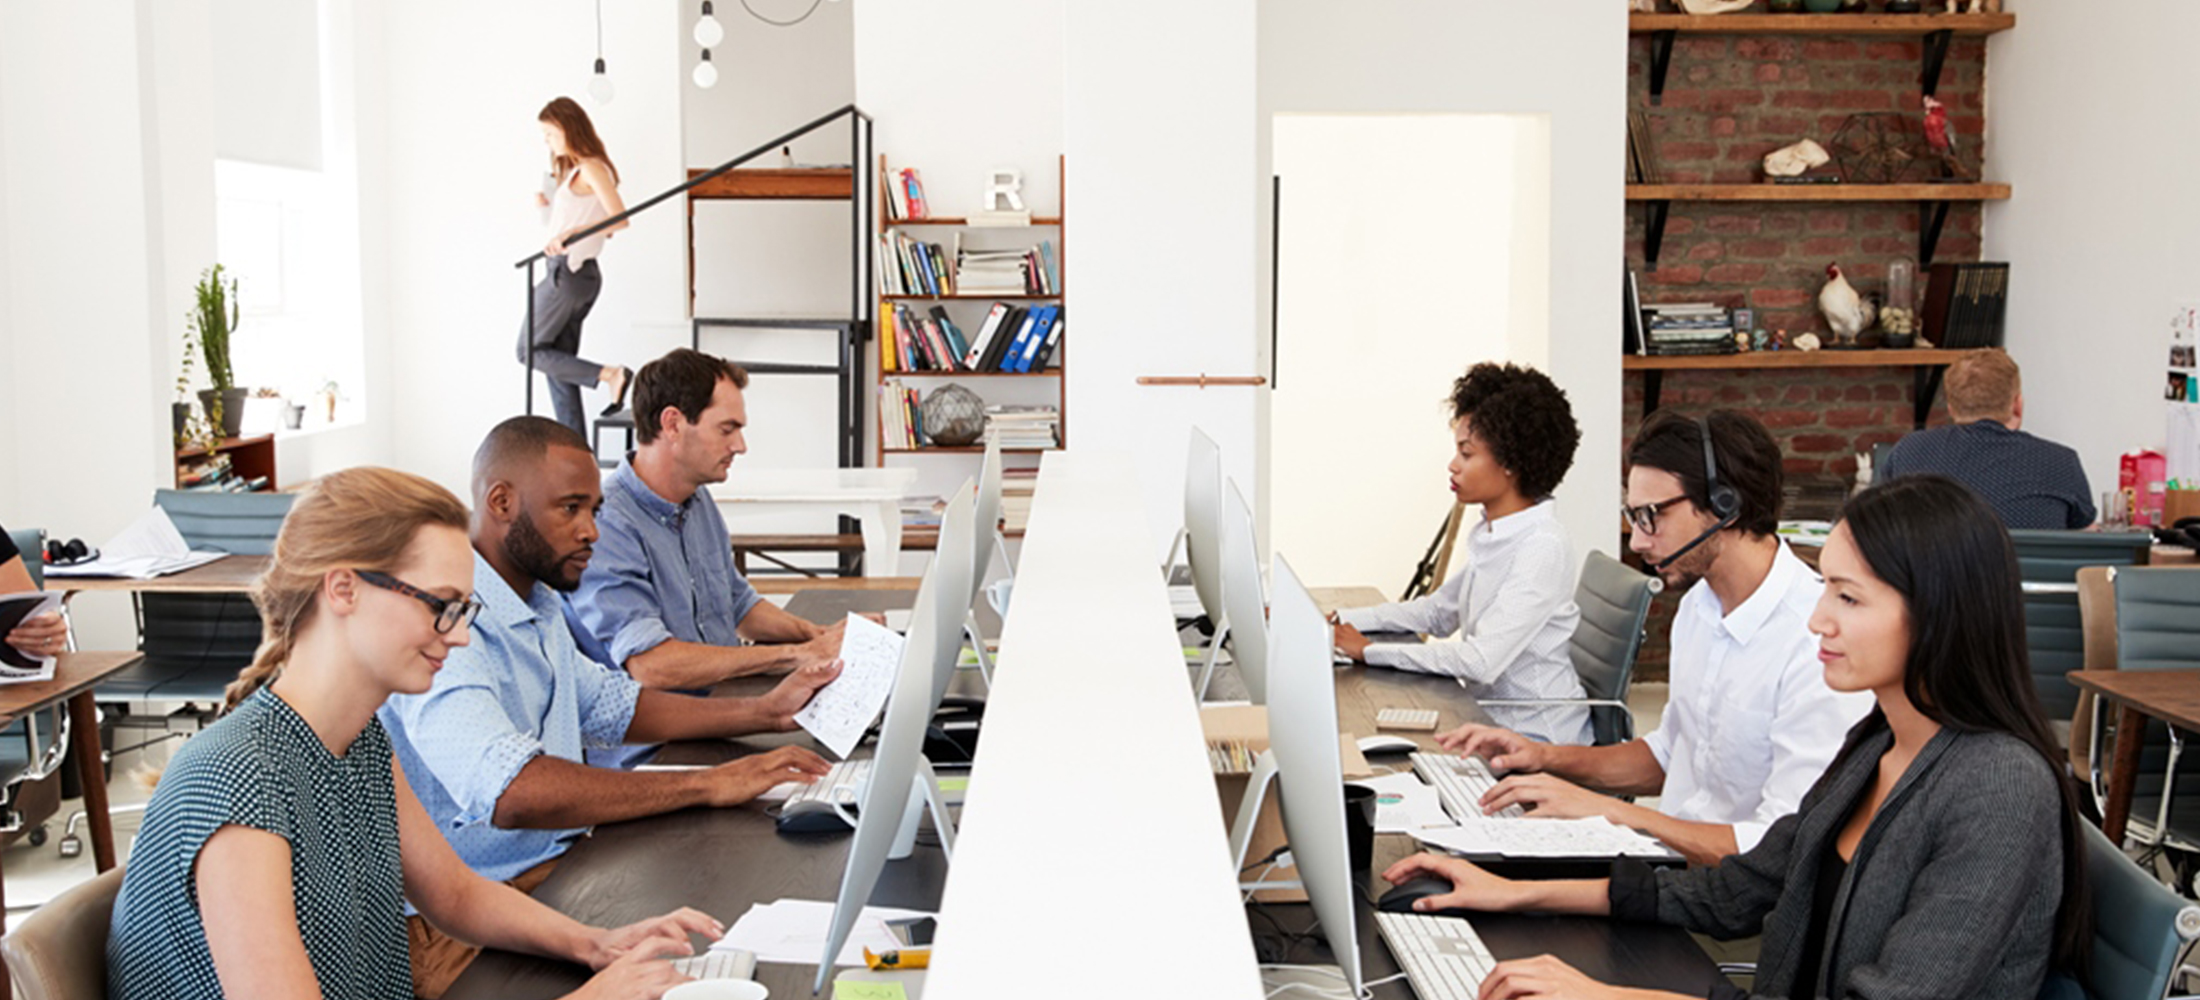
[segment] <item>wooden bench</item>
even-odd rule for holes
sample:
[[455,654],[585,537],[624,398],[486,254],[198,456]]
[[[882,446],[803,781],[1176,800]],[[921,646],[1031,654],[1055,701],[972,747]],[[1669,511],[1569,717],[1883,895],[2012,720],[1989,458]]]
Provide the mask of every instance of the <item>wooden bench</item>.
[[[730,537],[736,571],[749,577],[748,559],[751,555],[770,564],[772,568],[760,568],[763,572],[795,574],[815,578],[823,574],[817,570],[794,565],[773,553],[835,552],[844,558],[851,553],[861,553],[865,547],[861,533],[783,534],[748,534],[734,533]],[[935,526],[905,526],[902,533],[902,550],[932,551],[937,548],[939,529]]]

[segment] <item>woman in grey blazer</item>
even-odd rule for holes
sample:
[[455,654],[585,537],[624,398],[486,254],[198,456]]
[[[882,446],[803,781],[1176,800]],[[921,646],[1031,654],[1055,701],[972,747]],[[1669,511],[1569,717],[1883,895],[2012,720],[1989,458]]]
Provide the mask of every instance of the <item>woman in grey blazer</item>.
[[[1710,867],[1654,872],[1637,862],[1620,862],[1607,880],[1517,882],[1495,877],[1462,860],[1425,854],[1406,859],[1384,874],[1392,882],[1430,874],[1452,881],[1453,892],[1421,899],[1416,908],[1581,913],[1669,923],[1721,938],[1764,935],[1755,995],[1788,998],[2032,998],[2048,974],[2082,966],[2092,931],[2076,799],[2030,683],[2017,564],[2007,533],[1977,496],[1945,477],[1922,476],[1890,481],[1850,501],[1820,560],[1827,587],[1812,618],[1828,685],[1840,691],[1870,690],[1878,702],[1794,814],[1777,821],[1757,847]],[[1483,986],[1483,998],[1629,998],[1672,996],[1598,984],[1553,957],[1502,962]],[[1746,994],[1722,983],[1714,999]]]

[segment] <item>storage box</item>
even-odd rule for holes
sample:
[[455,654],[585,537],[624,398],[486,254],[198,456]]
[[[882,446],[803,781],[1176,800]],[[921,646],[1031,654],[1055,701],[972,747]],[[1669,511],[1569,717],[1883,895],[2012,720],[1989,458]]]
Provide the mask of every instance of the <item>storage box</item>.
[[[1218,763],[1215,775],[1225,836],[1234,821],[1249,784],[1252,759],[1269,748],[1266,707],[1250,705],[1203,706],[1201,715],[1203,733],[1210,749],[1220,746],[1243,748],[1242,760],[1234,764]],[[1287,841],[1281,820],[1277,787],[1272,784],[1254,823],[1245,858],[1246,864],[1267,856]],[[1339,735],[1339,751],[1343,777],[1347,780],[1376,776],[1360,751],[1353,733]],[[1258,902],[1300,902],[1307,898],[1302,890],[1264,890],[1254,895]],[[1296,869],[1279,866],[1262,876],[1269,880],[1294,880]],[[1249,881],[1263,870],[1264,864],[1242,874],[1239,881]]]
[[2162,518],[2161,523],[2165,526],[2171,526],[2181,519],[2200,517],[2200,489],[2167,490],[2163,495]]

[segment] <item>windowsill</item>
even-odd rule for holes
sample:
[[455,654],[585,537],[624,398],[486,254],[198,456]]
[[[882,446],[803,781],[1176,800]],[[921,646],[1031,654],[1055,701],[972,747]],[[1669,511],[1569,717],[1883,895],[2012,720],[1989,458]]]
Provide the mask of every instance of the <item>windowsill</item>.
[[303,440],[328,433],[348,430],[365,426],[364,418],[354,413],[341,415],[336,422],[316,425],[309,424],[296,430],[282,429],[274,432],[276,440],[280,442]]

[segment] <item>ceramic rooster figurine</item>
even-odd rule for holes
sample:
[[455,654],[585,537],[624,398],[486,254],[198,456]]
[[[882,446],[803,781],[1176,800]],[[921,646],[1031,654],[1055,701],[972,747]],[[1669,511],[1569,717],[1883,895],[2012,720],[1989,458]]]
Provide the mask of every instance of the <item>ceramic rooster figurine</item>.
[[1871,306],[1845,278],[1838,264],[1834,263],[1827,268],[1828,281],[1819,294],[1818,304],[1834,336],[1834,345],[1843,347],[1854,346],[1862,332],[1869,328],[1873,319]]

